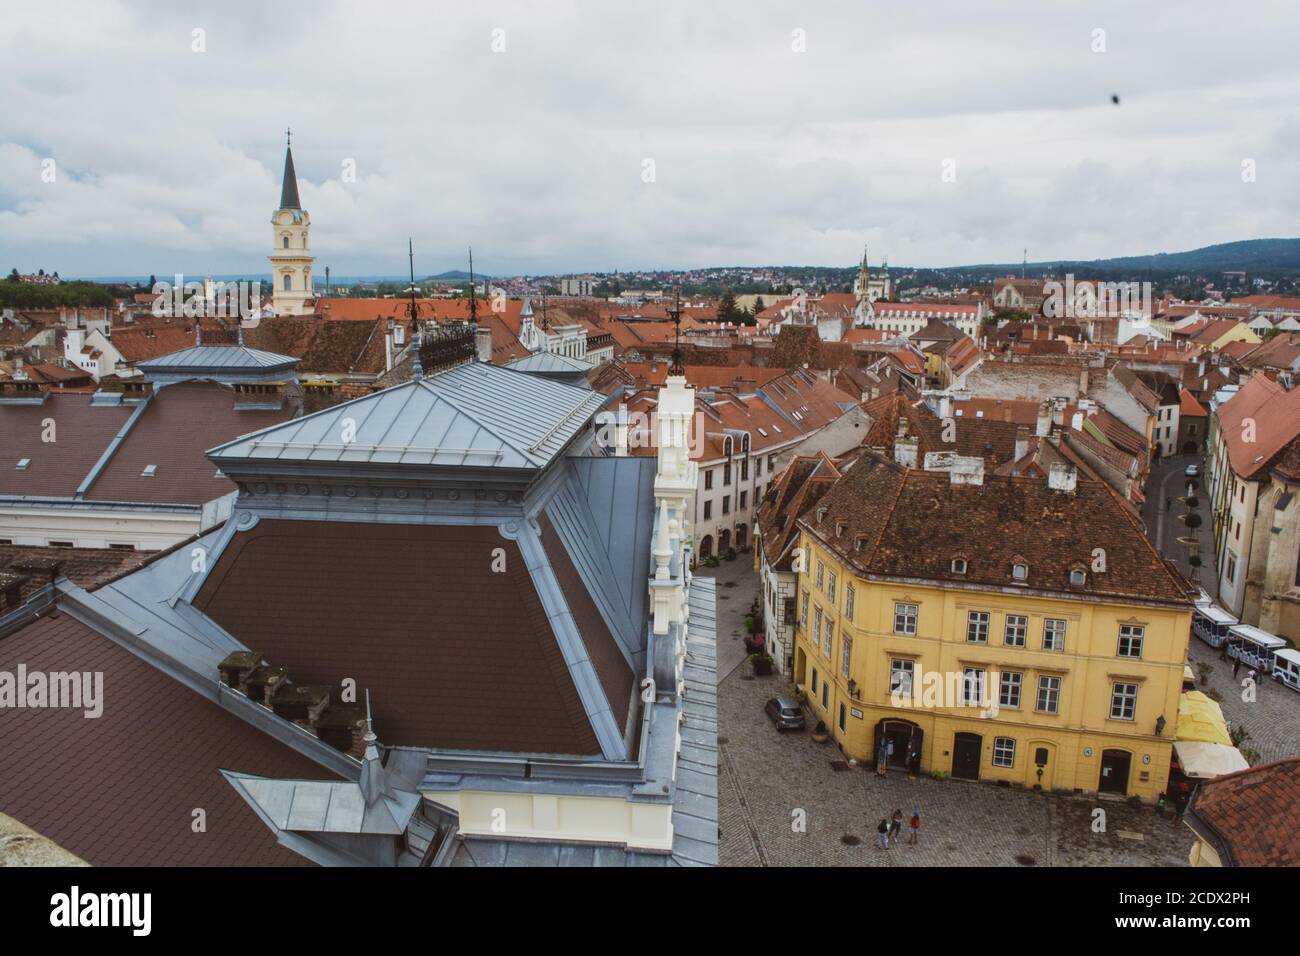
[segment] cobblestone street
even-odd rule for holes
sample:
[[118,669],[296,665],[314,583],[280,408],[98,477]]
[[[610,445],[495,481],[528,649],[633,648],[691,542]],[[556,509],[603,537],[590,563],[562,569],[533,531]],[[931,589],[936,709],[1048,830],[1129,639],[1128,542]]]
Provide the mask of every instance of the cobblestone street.
[[[1134,809],[1123,803],[1034,794],[981,783],[909,777],[898,771],[882,779],[860,767],[847,766],[835,744],[816,745],[806,733],[779,734],[761,711],[764,701],[789,687],[784,677],[753,678],[743,656],[744,617],[758,585],[751,568],[752,555],[741,555],[733,562],[700,572],[718,578],[719,714],[721,865],[848,866],[1184,865],[1194,837],[1182,823],[1157,816],[1151,808]],[[922,822],[919,844],[877,848],[876,824],[899,809],[907,818],[919,804]],[[1092,832],[1093,809],[1099,806],[1106,811],[1106,832]]]

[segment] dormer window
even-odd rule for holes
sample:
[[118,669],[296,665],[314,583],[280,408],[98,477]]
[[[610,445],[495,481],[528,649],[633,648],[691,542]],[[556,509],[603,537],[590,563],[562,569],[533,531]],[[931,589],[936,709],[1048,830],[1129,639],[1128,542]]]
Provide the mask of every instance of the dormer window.
[[1022,561],[1018,560],[1012,564],[1012,577],[1014,581],[1022,583],[1028,580],[1028,565]]
[[835,528],[835,533],[837,537],[842,536],[846,528],[846,523],[842,521],[837,521]]
[[824,520],[827,510],[825,507],[817,508],[817,518],[818,522]]
[[950,568],[953,574],[960,575],[966,575],[968,566],[965,558],[958,557],[952,559]]
[[731,436],[726,436],[724,443],[724,454],[729,457],[733,454],[733,441]]
[[1075,567],[1070,570],[1069,581],[1071,587],[1082,587],[1086,584],[1087,574],[1085,570],[1081,567]]

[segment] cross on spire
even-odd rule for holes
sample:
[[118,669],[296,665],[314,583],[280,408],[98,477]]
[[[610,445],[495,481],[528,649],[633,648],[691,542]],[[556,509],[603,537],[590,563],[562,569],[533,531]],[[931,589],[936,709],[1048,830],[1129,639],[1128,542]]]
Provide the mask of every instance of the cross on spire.
[[291,146],[291,128],[286,128],[286,142],[287,146]]

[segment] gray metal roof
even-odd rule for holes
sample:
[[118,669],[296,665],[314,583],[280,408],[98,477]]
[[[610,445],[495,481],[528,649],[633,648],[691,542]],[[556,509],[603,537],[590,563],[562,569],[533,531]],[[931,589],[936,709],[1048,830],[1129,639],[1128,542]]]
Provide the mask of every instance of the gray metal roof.
[[509,364],[511,369],[537,374],[568,374],[585,376],[593,367],[588,363],[568,356],[542,351]]
[[588,423],[605,399],[598,393],[482,362],[458,366],[426,379],[409,382],[311,415],[256,432],[207,452],[223,470],[241,461],[385,464],[428,466],[528,469],[542,469]]
[[420,794],[398,790],[383,796],[368,806],[360,786],[354,781],[277,780],[244,773],[222,771],[224,776],[274,831],[400,835],[404,832],[420,801]]
[[292,368],[301,361],[294,357],[241,346],[205,346],[199,345],[137,363],[135,367],[145,372],[158,371],[190,371],[237,370],[262,372],[273,369]]

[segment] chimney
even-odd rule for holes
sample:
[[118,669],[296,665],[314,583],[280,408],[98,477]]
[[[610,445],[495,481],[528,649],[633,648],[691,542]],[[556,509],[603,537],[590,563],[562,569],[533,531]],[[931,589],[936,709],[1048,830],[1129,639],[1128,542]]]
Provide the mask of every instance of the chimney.
[[972,456],[957,456],[952,459],[948,472],[951,485],[972,485],[979,486],[983,485],[985,463],[983,458]]
[[492,356],[492,335],[490,327],[476,326],[475,334],[476,361],[490,364]]
[[1027,426],[1019,426],[1016,431],[1016,435],[1014,457],[1015,461],[1019,461],[1028,453],[1029,445],[1029,430]]
[[918,440],[915,436],[909,437],[904,434],[901,434],[895,438],[894,447],[895,462],[909,469],[918,469]]
[[1049,469],[1048,485],[1051,490],[1072,493],[1076,490],[1077,480],[1077,469],[1072,465],[1060,462],[1052,463]]
[[1051,432],[1052,417],[1051,400],[1044,400],[1039,407],[1036,423],[1036,437],[1045,437]]

